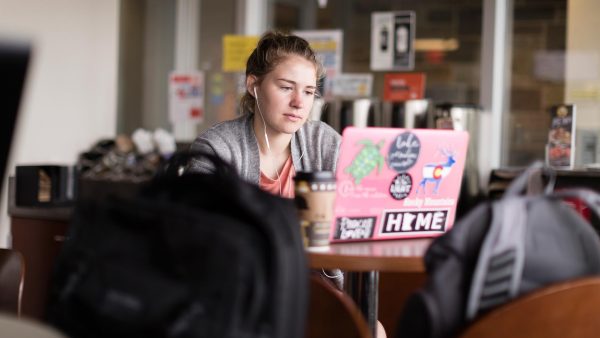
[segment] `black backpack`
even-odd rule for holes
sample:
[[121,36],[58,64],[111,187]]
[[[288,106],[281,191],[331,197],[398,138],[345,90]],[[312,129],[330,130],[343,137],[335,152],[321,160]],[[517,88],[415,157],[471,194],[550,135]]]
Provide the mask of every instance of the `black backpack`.
[[47,315],[50,323],[72,337],[294,337],[303,337],[308,295],[308,271],[300,235],[300,228],[293,202],[267,193],[239,178],[232,167],[215,157],[209,157],[216,169],[213,174],[178,173],[190,155],[175,155],[166,171],[145,185],[130,198],[82,198],[78,201],[68,235],[55,270]]
[[577,198],[585,202],[596,215],[600,215],[600,196],[593,191],[574,189],[552,192],[552,183],[548,184],[543,194],[523,195],[524,188],[534,182],[539,181],[541,164],[533,164],[525,173],[516,178],[500,200],[482,203],[460,220],[450,231],[434,240],[424,256],[427,278],[425,286],[410,296],[406,303],[399,324],[398,337],[411,337],[444,338],[457,336],[469,322],[486,312],[517,297],[543,286],[566,280],[600,273],[600,240],[596,229],[572,208],[562,201],[566,198]]

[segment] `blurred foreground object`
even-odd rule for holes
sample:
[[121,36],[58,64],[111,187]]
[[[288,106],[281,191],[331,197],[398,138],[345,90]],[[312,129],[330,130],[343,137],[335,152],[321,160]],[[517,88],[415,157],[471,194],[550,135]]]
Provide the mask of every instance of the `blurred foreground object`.
[[[578,189],[566,189],[554,191],[555,174],[537,161],[513,181],[500,200],[482,203],[460,220],[455,227],[432,243],[425,255],[425,263],[428,279],[424,287],[412,295],[406,303],[397,336],[439,338],[454,337],[470,323],[501,305],[512,301],[542,287],[582,277],[600,275],[600,239],[598,235],[599,223],[587,221],[574,209],[566,203],[564,199],[577,199],[588,206],[597,219],[600,214],[600,194],[590,190]],[[550,172],[550,180],[546,185],[542,179],[543,171]]]
[[67,338],[55,330],[41,323],[25,319],[21,319],[3,314],[0,314],[0,327],[2,328],[0,331],[0,338],[53,338]]
[[0,72],[1,76],[0,85],[0,191],[2,191],[2,187],[7,162],[13,134],[15,127],[20,101],[30,57],[30,46],[26,43],[20,43],[4,41],[0,40]]
[[16,250],[0,248],[0,312],[10,313],[18,317],[21,315],[21,310],[25,269],[25,261],[22,254]]
[[[275,196],[240,178],[233,167],[215,156],[206,155],[217,170],[212,174],[185,173],[181,176],[178,169],[191,158],[190,154],[175,154],[153,180],[140,184],[138,192],[126,197],[122,195],[100,198],[96,191],[88,198],[80,195],[63,249],[57,262],[49,298],[48,321],[72,337],[111,338],[215,337],[226,338],[303,338],[308,297],[308,271],[294,205],[291,200]],[[111,182],[92,181],[110,187]]]

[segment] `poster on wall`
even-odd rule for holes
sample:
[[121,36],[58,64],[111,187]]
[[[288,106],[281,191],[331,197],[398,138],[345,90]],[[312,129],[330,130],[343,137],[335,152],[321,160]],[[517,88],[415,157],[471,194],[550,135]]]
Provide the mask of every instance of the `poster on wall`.
[[338,97],[353,98],[370,97],[372,93],[373,74],[369,73],[340,73],[332,80],[332,94]]
[[414,11],[397,11],[395,12],[374,12],[371,16],[371,55],[370,66],[372,71],[411,70],[414,68],[414,44],[416,21]]
[[572,169],[574,165],[575,145],[575,105],[569,104],[565,104],[550,107],[551,119],[551,124],[548,136],[548,142],[546,152],[546,160],[547,164],[555,168]]
[[425,82],[426,78],[424,73],[412,72],[414,73],[388,73],[384,75],[384,101],[393,102],[398,102],[417,99],[421,99],[424,97],[425,87]]
[[342,69],[343,45],[343,34],[342,30],[304,30],[302,31],[294,31],[293,34],[297,35],[307,40],[312,48],[316,53],[322,64],[326,75],[321,94],[326,98],[332,98],[332,89],[334,78],[341,73]]
[[259,36],[233,35],[223,35],[223,51],[222,70],[225,72],[245,72],[247,59],[255,48],[259,40]]
[[169,73],[169,119],[172,124],[180,123],[202,123],[204,115],[204,73],[199,71],[189,72],[174,72]]

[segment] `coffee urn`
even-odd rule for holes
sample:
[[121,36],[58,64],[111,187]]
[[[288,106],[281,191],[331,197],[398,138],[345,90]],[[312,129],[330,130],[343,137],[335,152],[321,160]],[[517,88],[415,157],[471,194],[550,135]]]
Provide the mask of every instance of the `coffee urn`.
[[432,124],[432,102],[427,99],[415,99],[399,102],[384,102],[382,105],[381,126],[386,127],[411,128],[429,128]]
[[482,194],[482,190],[479,185],[479,180],[478,159],[480,139],[479,138],[479,120],[481,112],[481,108],[474,104],[462,104],[444,103],[442,104],[437,104],[433,116],[432,127],[438,129],[450,129],[462,131],[467,131],[469,134],[469,141],[459,204],[457,212],[457,217],[465,213],[475,205]]

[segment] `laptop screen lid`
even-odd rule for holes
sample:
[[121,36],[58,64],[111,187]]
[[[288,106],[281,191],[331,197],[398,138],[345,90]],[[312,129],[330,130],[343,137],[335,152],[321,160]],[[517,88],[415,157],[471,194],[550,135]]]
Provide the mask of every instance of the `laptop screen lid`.
[[368,128],[349,127],[344,130],[336,172],[337,189],[330,241],[335,242],[427,237],[439,236],[453,226],[466,157],[469,136],[467,132],[461,131],[430,129]]

